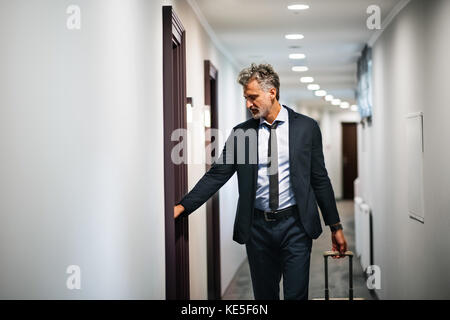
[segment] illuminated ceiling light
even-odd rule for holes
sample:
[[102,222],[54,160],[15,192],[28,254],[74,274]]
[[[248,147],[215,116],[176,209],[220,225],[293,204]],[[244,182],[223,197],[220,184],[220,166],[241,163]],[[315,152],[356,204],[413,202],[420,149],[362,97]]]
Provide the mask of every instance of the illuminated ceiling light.
[[339,99],[334,99],[330,102],[334,105],[336,105],[336,106],[341,104],[341,100]]
[[350,104],[347,102],[341,102],[340,106],[342,109],[346,109],[349,108]]
[[289,58],[292,59],[305,59],[306,55],[305,57],[305,54],[297,53],[293,54],[289,54]]
[[307,86],[308,90],[313,90],[311,91],[318,90],[320,89],[320,86],[317,84],[310,84]]
[[356,105],[352,105],[351,108],[352,111],[358,111],[358,106]]
[[326,95],[325,98],[325,100],[330,102],[331,101],[335,98],[331,95]]
[[316,96],[321,97],[326,96],[326,91],[324,90],[317,90],[315,93]]
[[310,83],[314,82],[314,78],[312,77],[304,77],[300,78],[300,81],[303,83]]
[[304,66],[294,66],[293,68],[292,66],[292,71],[299,72],[305,72],[309,70],[308,67]]
[[288,8],[290,10],[304,10],[309,9],[309,5],[300,4],[297,4],[293,5],[289,5]]
[[285,35],[285,38],[289,40],[299,40],[304,38],[305,37],[301,34],[289,34]]

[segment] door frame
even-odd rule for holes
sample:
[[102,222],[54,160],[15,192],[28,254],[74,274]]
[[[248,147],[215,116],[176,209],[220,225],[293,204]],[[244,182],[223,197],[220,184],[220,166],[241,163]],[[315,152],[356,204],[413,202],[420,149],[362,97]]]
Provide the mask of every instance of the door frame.
[[[187,163],[175,165],[171,158],[172,149],[177,142],[171,141],[171,135],[174,130],[180,128],[187,128],[186,111],[186,36],[184,27],[171,6],[162,6],[163,20],[163,96],[164,140],[164,183],[165,205],[165,253],[166,273],[165,277],[166,287],[166,299],[170,300],[177,299],[190,299],[189,286],[189,250],[188,217],[181,217],[174,219],[174,206],[187,191]],[[183,152],[187,152],[187,141],[183,141]],[[182,155],[187,159],[187,154]]]
[[[358,149],[357,134],[357,123],[355,122],[341,122],[342,148],[341,152],[342,162],[342,198],[345,199],[351,199],[347,197],[345,197],[346,195],[346,179],[345,172],[346,174],[345,167],[345,156],[344,151],[345,153],[344,128],[347,127],[354,127],[355,145],[354,143],[355,151],[355,166],[354,168],[356,172],[355,180],[358,176],[358,154],[357,147]],[[354,199],[354,183],[352,183],[353,197]]]
[[[207,225],[207,278],[208,300],[214,300],[221,299],[221,270],[220,247],[220,216],[219,191],[208,200],[206,207]],[[204,79],[205,105],[210,105],[211,124],[211,128],[218,129],[218,69],[208,60],[204,60]],[[205,128],[205,149],[210,142],[210,138],[206,131],[210,128]],[[210,166],[207,160],[206,170],[209,170]],[[212,155],[206,155],[209,161]],[[214,155],[217,159],[217,154]],[[216,149],[214,152],[218,152]]]

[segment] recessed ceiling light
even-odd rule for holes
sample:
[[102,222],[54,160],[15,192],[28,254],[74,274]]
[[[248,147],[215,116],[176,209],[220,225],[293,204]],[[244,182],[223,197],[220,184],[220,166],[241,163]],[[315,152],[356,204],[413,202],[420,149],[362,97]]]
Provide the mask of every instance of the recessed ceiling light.
[[291,40],[299,40],[304,38],[305,37],[301,34],[289,34],[285,35],[285,38]]
[[317,84],[310,84],[307,86],[308,90],[313,90],[311,91],[318,90],[320,89],[320,86]]
[[336,105],[336,106],[341,104],[341,100],[339,99],[334,99],[330,102],[334,105]]
[[309,9],[309,5],[300,4],[297,4],[293,5],[289,5],[288,8],[290,10],[304,10]]
[[358,106],[356,105],[352,105],[351,108],[352,111],[358,111]]
[[308,71],[308,67],[304,66],[294,66],[293,68],[292,66],[292,71],[299,72],[304,72]]
[[326,95],[325,98],[326,101],[331,101],[335,98],[331,95]]
[[305,57],[305,54],[297,53],[293,54],[289,54],[289,58],[292,59],[305,59],[306,55]]
[[317,90],[315,93],[316,96],[321,97],[326,96],[326,91],[324,90]]
[[350,106],[348,102],[341,102],[340,107],[344,109],[350,108],[348,107]]
[[310,83],[314,82],[314,78],[312,77],[304,77],[300,78],[300,81],[303,83]]

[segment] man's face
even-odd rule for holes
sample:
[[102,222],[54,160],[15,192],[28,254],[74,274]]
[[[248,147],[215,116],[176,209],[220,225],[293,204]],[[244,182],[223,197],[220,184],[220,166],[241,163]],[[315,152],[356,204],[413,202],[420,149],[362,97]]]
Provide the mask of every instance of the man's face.
[[256,119],[267,116],[276,98],[276,90],[277,89],[273,88],[266,92],[261,88],[256,79],[252,79],[244,88],[244,97],[246,100],[246,108],[250,111],[253,118]]

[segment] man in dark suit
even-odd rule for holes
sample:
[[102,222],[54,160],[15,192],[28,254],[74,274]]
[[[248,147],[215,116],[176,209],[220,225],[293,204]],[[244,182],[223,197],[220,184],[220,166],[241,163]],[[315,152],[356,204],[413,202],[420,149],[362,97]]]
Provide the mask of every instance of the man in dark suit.
[[251,112],[252,118],[234,127],[227,141],[220,157],[196,185],[174,208],[174,217],[189,215],[204,203],[214,194],[237,172],[239,195],[234,227],[233,240],[246,245],[255,299],[279,299],[279,283],[283,274],[284,299],[308,299],[308,293],[310,258],[312,240],[318,238],[322,231],[317,205],[319,205],[325,224],[330,226],[332,234],[332,250],[342,254],[348,249],[340,222],[333,191],[324,162],[320,129],[316,121],[278,103],[280,81],[272,66],[264,64],[260,65],[253,64],[240,72],[238,81],[243,86],[247,109]]

